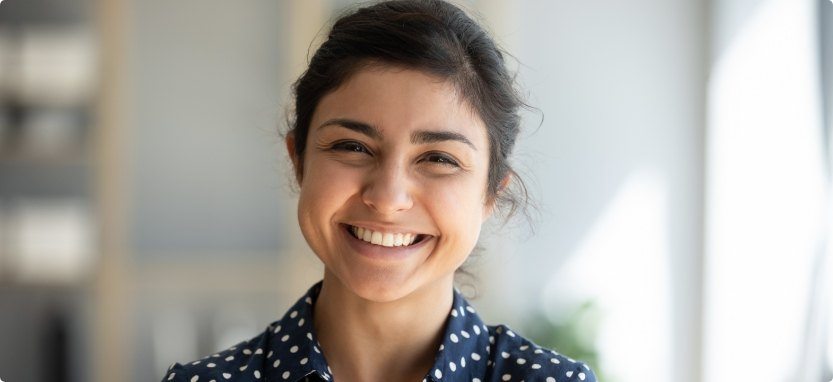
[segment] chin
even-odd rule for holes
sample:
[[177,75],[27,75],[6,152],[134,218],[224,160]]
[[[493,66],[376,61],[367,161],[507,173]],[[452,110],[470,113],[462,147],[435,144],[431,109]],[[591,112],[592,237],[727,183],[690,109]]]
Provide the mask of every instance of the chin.
[[360,272],[366,274],[358,275],[353,275],[359,277],[350,277],[350,280],[342,280],[347,288],[356,295],[366,300],[381,303],[399,300],[411,294],[416,288],[411,286],[411,282],[407,278],[400,275],[392,275],[385,272],[371,272],[374,274],[367,274],[368,272]]
[[414,290],[418,289],[418,284],[411,274],[403,274],[400,272],[392,272],[389,270],[381,270],[357,269],[353,268],[344,272],[332,272],[332,274],[342,286],[348,291],[365,300],[376,302],[390,302],[399,300],[411,294]]

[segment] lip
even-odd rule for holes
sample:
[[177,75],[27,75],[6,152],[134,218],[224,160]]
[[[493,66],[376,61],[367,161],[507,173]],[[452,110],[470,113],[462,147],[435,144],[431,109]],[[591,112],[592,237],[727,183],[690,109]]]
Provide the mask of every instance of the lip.
[[[435,236],[429,235],[420,241],[409,246],[391,247],[386,247],[369,243],[355,237],[349,233],[350,225],[346,224],[339,224],[339,230],[347,243],[353,250],[364,257],[379,261],[393,261],[405,259],[413,255],[420,250],[430,242],[434,240]],[[367,225],[356,225],[362,227],[367,227]],[[390,232],[388,229],[382,232]],[[403,231],[407,233],[412,231]]]

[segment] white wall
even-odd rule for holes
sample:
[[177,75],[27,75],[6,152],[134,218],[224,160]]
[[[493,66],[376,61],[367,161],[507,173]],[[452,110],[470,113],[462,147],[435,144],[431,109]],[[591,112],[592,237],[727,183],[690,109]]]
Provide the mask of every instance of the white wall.
[[[699,311],[701,264],[705,65],[707,61],[705,1],[642,0],[625,2],[605,0],[579,1],[524,1],[518,2],[509,22],[500,18],[502,39],[510,44],[507,48],[521,61],[520,74],[532,104],[543,111],[544,121],[538,129],[539,115],[531,114],[526,121],[526,132],[517,149],[518,160],[541,205],[542,215],[532,238],[502,243],[483,261],[490,272],[484,278],[484,303],[493,319],[522,325],[527,311],[542,303],[553,315],[588,297],[596,300],[608,315],[601,325],[599,343],[603,366],[622,381],[699,381]],[[503,288],[499,285],[521,285],[521,290]]]

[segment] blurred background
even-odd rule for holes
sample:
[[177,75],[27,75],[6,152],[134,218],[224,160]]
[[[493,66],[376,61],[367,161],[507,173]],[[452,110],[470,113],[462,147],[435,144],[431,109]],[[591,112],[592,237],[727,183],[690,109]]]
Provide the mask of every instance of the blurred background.
[[[460,0],[516,59],[511,61],[531,104],[541,111],[528,113],[515,160],[540,206],[531,230],[520,219],[506,227],[485,227],[482,252],[469,266],[476,279],[460,284],[489,323],[505,323],[541,343],[590,362],[604,381],[829,381],[833,376],[833,221],[830,144],[833,115],[833,4],[828,0],[514,0]],[[298,232],[287,159],[280,139],[291,82],[299,75],[325,24],[353,2],[344,0],[228,1],[208,0],[4,0],[0,5],[0,379],[7,381],[156,381],[171,362],[192,360],[251,337],[278,318],[323,272]]]

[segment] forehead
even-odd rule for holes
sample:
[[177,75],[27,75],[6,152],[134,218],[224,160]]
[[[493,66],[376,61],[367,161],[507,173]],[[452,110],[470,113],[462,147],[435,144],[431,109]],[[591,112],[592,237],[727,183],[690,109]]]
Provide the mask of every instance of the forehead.
[[420,71],[387,66],[371,66],[360,70],[354,74],[338,88],[324,96],[319,103],[314,114],[311,128],[315,129],[321,122],[334,118],[344,118],[355,119],[378,127],[386,135],[425,129],[451,131],[466,135],[479,146],[486,143],[486,134],[484,125],[479,116],[451,82]]

